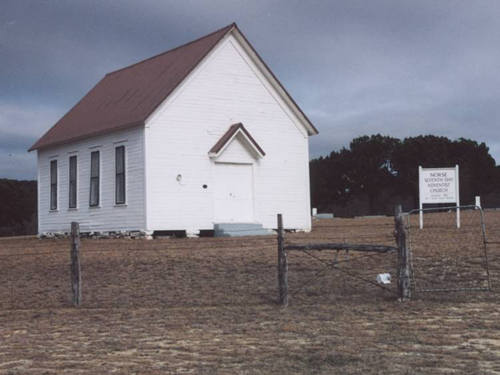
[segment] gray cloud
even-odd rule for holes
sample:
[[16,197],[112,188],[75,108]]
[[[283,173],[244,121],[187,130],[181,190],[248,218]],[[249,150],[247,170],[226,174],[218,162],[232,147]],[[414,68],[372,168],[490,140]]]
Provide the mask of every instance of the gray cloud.
[[500,48],[500,3],[493,1],[434,1],[404,2],[397,0],[351,1],[182,1],[123,1],[100,0],[63,2],[53,1],[3,0],[0,7],[0,177],[32,178],[35,172],[35,158],[24,151],[96,83],[105,73],[171,48],[235,21],[318,128],[323,135],[311,138],[311,155],[318,156],[347,145],[352,138],[364,134],[381,133],[401,137],[425,133],[444,135],[451,138],[464,137],[487,142],[495,159],[500,160],[500,134],[497,123],[500,116]]

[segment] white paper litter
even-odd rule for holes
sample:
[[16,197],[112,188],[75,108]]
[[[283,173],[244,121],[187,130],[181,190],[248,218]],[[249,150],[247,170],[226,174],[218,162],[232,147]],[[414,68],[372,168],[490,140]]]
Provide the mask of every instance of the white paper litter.
[[390,284],[391,282],[391,275],[388,273],[382,273],[377,275],[376,280],[379,284]]

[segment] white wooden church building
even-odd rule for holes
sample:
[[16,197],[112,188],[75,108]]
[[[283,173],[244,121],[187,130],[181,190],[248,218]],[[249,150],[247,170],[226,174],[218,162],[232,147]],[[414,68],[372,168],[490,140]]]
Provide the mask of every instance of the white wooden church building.
[[286,228],[306,231],[311,229],[308,137],[318,132],[249,43],[236,25],[232,24],[206,36],[156,56],[108,74],[30,148],[38,153],[38,234],[68,232],[71,220],[79,222],[82,232],[139,231],[150,234],[156,231],[185,231],[196,235],[201,230],[212,230],[215,223],[260,223],[266,228],[276,228],[276,213],[283,213]]

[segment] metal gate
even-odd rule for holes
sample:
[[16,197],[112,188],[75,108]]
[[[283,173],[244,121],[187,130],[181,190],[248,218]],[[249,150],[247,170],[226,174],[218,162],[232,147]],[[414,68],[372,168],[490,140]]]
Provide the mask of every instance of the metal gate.
[[[449,207],[429,208],[421,210],[413,210],[407,213],[407,222],[408,244],[410,251],[412,282],[412,288],[415,293],[467,291],[486,291],[491,290],[491,286],[489,270],[486,228],[483,210],[476,206]],[[423,228],[420,227],[419,218],[421,212],[423,216]],[[457,210],[460,220],[459,226],[457,220]]]

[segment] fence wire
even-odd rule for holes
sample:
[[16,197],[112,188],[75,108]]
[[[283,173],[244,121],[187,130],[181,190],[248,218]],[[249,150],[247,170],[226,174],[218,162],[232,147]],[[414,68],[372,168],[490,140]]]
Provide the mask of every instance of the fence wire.
[[[82,239],[80,250],[83,294],[82,308],[163,307],[276,304],[278,298],[276,235],[262,237],[171,239]],[[486,288],[487,284],[479,211],[462,209],[462,227],[456,230],[454,212],[446,210],[424,213],[424,230],[418,230],[418,216],[415,211],[408,216],[408,238],[413,256],[413,276],[417,291],[464,288]],[[397,256],[393,253],[363,253],[340,251],[288,251],[290,304],[337,303],[341,301],[372,301],[387,299],[393,300],[396,292]],[[21,238],[17,239],[0,240],[0,309],[35,309],[71,307],[70,260],[70,239],[51,239]],[[332,242],[394,246],[394,218],[390,217],[315,220],[311,233],[285,233],[286,244]],[[500,211],[484,213],[489,229],[487,241],[489,266],[495,286],[500,272],[500,246],[493,243],[500,243]],[[389,273],[392,278],[391,284],[378,286],[375,279],[379,273]]]
[[[415,293],[427,293],[467,291],[487,291],[491,289],[491,284],[488,255],[488,243],[486,235],[486,225],[483,211],[479,207],[471,206],[459,207],[459,221],[457,225],[457,207],[433,208],[409,211],[407,218],[408,244],[410,248],[412,267],[412,286]],[[422,213],[424,227],[420,228],[420,213]]]
[[[229,238],[163,239],[152,240],[138,239],[82,239],[80,249],[83,299],[82,307],[91,308],[206,306],[215,305],[269,303],[276,295],[276,236]],[[70,264],[70,244],[68,239],[48,240],[0,241],[0,309],[21,309],[71,307]]]

